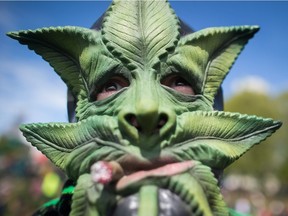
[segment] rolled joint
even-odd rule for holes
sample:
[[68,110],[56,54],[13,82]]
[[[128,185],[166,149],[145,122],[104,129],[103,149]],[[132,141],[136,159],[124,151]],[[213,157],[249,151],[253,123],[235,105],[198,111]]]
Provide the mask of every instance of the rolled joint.
[[120,164],[114,161],[109,162],[105,161],[98,161],[92,165],[90,169],[92,181],[95,183],[102,184],[108,184],[112,182],[117,181],[123,177],[124,176],[124,172]]

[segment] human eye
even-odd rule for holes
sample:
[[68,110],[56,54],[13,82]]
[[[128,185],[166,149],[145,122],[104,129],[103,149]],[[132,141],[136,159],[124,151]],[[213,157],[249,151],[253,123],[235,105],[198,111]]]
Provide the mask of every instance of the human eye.
[[119,76],[114,76],[105,83],[102,86],[98,92],[97,90],[95,97],[97,101],[102,100],[116,93],[122,89],[123,88],[129,86],[129,82],[123,77]]
[[168,76],[164,78],[161,82],[161,84],[170,88],[180,93],[185,94],[191,95],[195,95],[194,89],[193,89],[191,85],[186,79],[181,76],[173,74],[173,75]]

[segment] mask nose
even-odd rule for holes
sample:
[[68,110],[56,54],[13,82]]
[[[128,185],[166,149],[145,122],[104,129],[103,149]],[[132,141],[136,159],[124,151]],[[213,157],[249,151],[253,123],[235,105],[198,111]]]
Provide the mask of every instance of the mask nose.
[[164,126],[165,126],[168,120],[168,115],[165,113],[155,114],[155,115],[147,113],[147,115],[139,115],[130,113],[125,116],[125,118],[126,122],[131,126],[135,128],[138,132],[139,133],[148,134],[146,135],[151,135],[155,133],[159,133],[160,129]]
[[131,109],[127,108],[119,112],[119,126],[121,131],[130,137],[137,139],[141,136],[148,136],[159,135],[161,136],[165,134],[176,125],[175,120],[176,122],[176,114],[172,111],[167,110],[163,108],[162,110],[159,106],[159,103],[155,100],[141,100]]
[[127,100],[126,107],[120,111],[118,115],[119,127],[122,135],[133,143],[145,146],[150,146],[155,144],[156,142],[159,143],[164,139],[166,134],[176,127],[176,115],[174,110],[170,109],[165,105],[163,95],[161,95],[161,91],[159,89],[159,83],[155,81],[155,77],[153,73],[141,73],[136,76],[134,85],[131,85],[131,91],[129,94],[129,100]]

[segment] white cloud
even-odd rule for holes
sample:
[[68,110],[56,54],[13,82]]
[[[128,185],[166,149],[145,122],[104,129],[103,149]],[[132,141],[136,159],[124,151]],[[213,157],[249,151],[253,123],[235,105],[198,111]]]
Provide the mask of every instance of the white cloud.
[[0,133],[8,129],[19,116],[24,116],[25,122],[37,122],[66,121],[67,117],[66,112],[66,89],[65,85],[48,64],[43,61],[43,63],[32,62],[27,60],[25,61],[19,61],[3,59],[0,66],[0,111],[1,115],[0,129]]
[[240,92],[247,91],[259,93],[264,94],[269,94],[271,90],[271,86],[268,81],[263,78],[259,76],[251,75],[248,76],[232,80],[230,84],[230,89],[232,93],[232,94],[236,94]]

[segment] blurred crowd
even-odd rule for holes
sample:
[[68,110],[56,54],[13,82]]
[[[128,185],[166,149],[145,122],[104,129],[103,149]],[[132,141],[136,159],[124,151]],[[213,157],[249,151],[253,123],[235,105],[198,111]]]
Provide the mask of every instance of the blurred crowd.
[[0,137],[0,216],[19,216],[17,215],[26,216],[31,215],[38,208],[47,201],[57,197],[61,190],[64,179],[65,178],[61,172],[43,155],[36,149],[27,144],[21,137],[20,132],[16,129]]
[[267,175],[261,179],[258,179],[253,176],[249,175],[230,174],[225,176],[222,186],[222,193],[226,202],[228,206],[245,215],[266,216],[288,216],[288,188],[283,186],[276,176],[272,174]]

